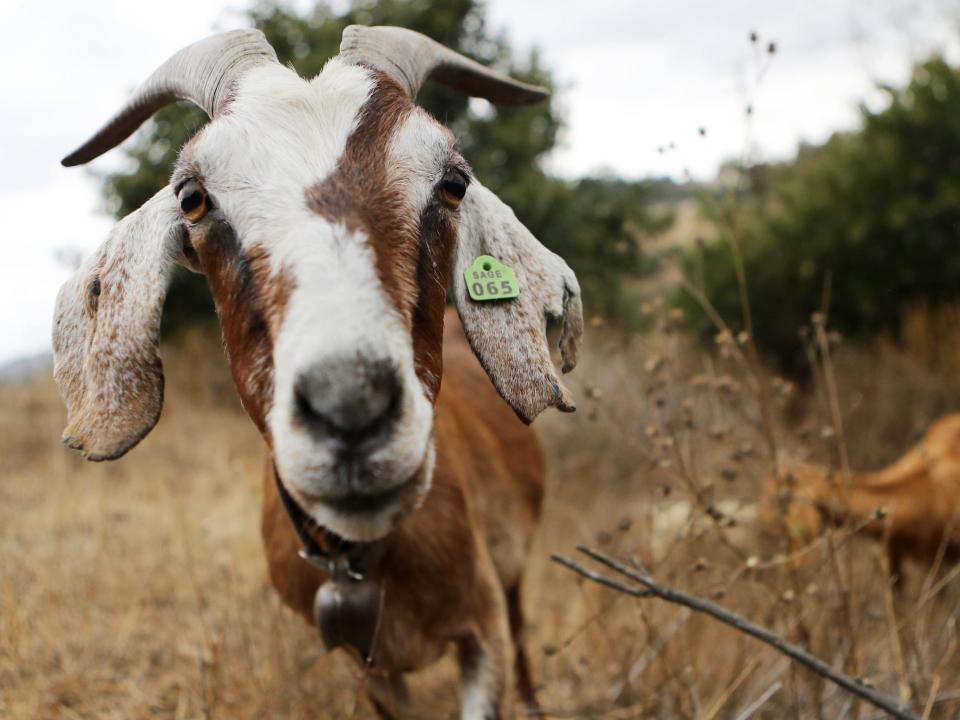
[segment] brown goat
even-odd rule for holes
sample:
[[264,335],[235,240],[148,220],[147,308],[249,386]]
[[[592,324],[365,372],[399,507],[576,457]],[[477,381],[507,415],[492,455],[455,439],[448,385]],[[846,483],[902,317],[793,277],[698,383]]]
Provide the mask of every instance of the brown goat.
[[522,622],[520,580],[541,505],[544,463],[528,423],[546,408],[575,409],[552,359],[546,336],[548,319],[559,321],[561,371],[574,369],[583,326],[579,286],[567,263],[541,245],[510,209],[475,177],[450,131],[414,103],[418,89],[429,78],[494,102],[518,104],[544,100],[546,90],[507,78],[406,28],[351,26],[345,30],[340,54],[309,80],[281,64],[261,32],[242,30],[217,35],[184,48],[158,68],[117,115],[63,163],[83,164],[118,144],[159,108],[177,98],[193,100],[212,120],[181,149],[168,186],[120,222],[59,292],[54,322],[55,375],[69,414],[63,441],[92,461],[117,460],[145,437],[160,417],[164,383],[159,351],[160,316],[173,267],[178,263],[206,276],[220,318],[227,355],[241,402],[267,444],[262,530],[271,578],[285,602],[316,625],[327,648],[346,647],[368,672],[372,700],[383,717],[410,714],[403,676],[432,662],[455,644],[463,678],[462,718],[490,720],[507,716],[514,663],[523,699],[534,705],[532,686],[519,639]]
[[769,484],[764,517],[770,522],[777,499],[785,500],[792,549],[796,550],[810,542],[820,531],[824,522],[858,527],[863,534],[886,540],[891,574],[895,579],[902,578],[902,558],[911,557],[928,565],[934,562],[943,547],[947,561],[955,561],[960,556],[960,413],[942,417],[933,423],[920,442],[895,463],[877,472],[853,473],[846,484],[842,473],[803,463],[789,470],[785,482]]

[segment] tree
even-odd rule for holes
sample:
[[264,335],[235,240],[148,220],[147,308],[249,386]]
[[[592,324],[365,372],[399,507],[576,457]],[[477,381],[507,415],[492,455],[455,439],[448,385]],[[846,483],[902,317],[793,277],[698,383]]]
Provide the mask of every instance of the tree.
[[867,336],[880,331],[897,332],[903,306],[918,301],[940,303],[960,298],[960,73],[937,56],[917,66],[906,88],[885,88],[890,104],[878,113],[862,108],[862,127],[856,132],[837,134],[822,146],[802,148],[794,162],[767,168],[766,194],[706,202],[706,208],[718,231],[718,239],[705,247],[701,258],[691,251],[684,261],[691,277],[701,261],[706,294],[727,320],[740,319],[741,311],[735,268],[730,248],[731,232],[736,232],[742,247],[756,337],[762,349],[774,354],[787,369],[794,368],[801,356],[798,331],[829,298],[828,317],[831,326],[849,335]]
[[[635,236],[639,229],[659,227],[647,214],[648,185],[598,179],[572,183],[548,176],[539,161],[554,145],[562,123],[552,102],[520,107],[494,107],[434,83],[426,83],[417,102],[454,130],[463,154],[484,184],[499,195],[542,242],[564,256],[582,274],[585,285],[596,290],[599,310],[614,311],[619,307],[620,278],[643,269]],[[259,3],[248,12],[253,24],[264,32],[282,63],[290,63],[304,78],[318,75],[327,59],[337,53],[343,29],[351,23],[397,25],[417,30],[484,64],[493,65],[521,79],[550,87],[554,83],[535,53],[517,60],[503,36],[491,35],[485,24],[482,5],[476,0],[450,0],[439,4],[420,0],[355,0],[346,11],[337,13],[322,0],[304,17],[288,7]],[[206,120],[202,111],[183,103],[162,110],[123,150],[136,166],[133,172],[107,175],[103,190],[116,217],[128,214],[165,185],[178,150]],[[186,272],[176,275],[163,320],[167,327],[180,325],[204,313],[199,308],[212,308],[205,285]]]

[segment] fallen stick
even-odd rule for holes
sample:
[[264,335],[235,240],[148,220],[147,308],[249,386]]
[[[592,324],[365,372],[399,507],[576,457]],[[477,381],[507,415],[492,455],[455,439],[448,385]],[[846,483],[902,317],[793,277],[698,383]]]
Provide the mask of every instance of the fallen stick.
[[900,707],[896,700],[834,669],[823,661],[771,631],[753,623],[715,603],[662,585],[637,565],[630,567],[602,553],[584,546],[578,546],[577,550],[599,563],[643,586],[638,588],[600,574],[566,557],[554,554],[551,559],[578,574],[614,590],[639,598],[655,597],[708,615],[732,627],[765,643],[833,683],[888,713],[899,720],[919,720],[918,716]]

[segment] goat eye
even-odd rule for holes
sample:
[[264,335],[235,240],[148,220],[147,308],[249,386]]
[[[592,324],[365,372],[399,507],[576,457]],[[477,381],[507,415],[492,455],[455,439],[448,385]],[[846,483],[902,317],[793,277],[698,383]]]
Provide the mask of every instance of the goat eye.
[[465,175],[460,170],[449,170],[445,175],[441,183],[440,188],[441,199],[446,206],[452,209],[456,209],[460,204],[466,194],[468,181]]
[[190,222],[197,222],[204,217],[208,210],[209,206],[206,193],[199,183],[191,180],[185,183],[178,191],[178,199],[183,216]]

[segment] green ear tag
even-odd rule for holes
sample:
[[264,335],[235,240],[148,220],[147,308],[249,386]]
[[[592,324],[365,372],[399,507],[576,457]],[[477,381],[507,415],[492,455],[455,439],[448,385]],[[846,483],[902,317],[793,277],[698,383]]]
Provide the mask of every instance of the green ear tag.
[[514,270],[488,255],[480,255],[464,273],[469,296],[475,301],[505,300],[518,297],[520,293],[520,287]]

